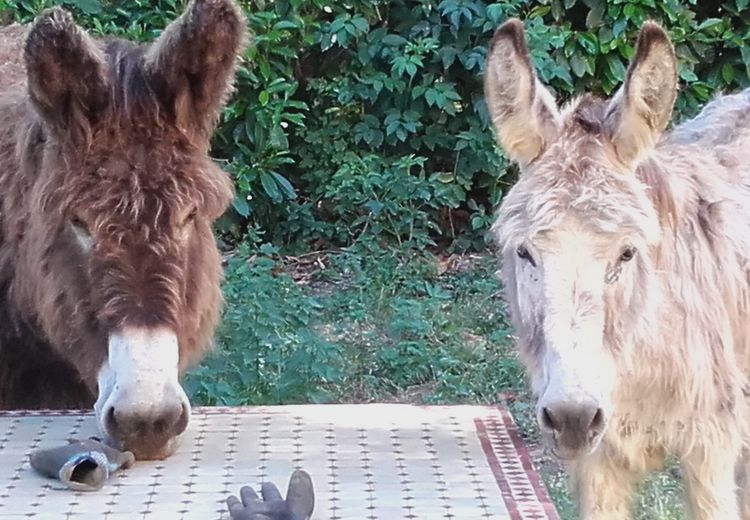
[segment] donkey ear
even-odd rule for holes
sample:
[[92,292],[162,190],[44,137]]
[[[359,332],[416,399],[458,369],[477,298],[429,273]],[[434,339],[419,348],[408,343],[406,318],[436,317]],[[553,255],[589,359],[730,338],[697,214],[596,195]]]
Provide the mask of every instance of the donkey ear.
[[678,73],[675,52],[667,34],[659,25],[653,22],[646,22],[640,31],[633,58],[627,71],[624,84],[613,98],[608,108],[606,126],[619,157],[626,164],[633,164],[646,152],[653,147],[656,141],[670,120],[677,92]]
[[547,144],[554,136],[559,125],[559,113],[552,94],[539,82],[532,66],[525,40],[523,25],[518,19],[511,19],[498,28],[492,41],[487,60],[484,84],[485,97],[496,132],[498,141],[509,157],[524,166],[541,154]]
[[75,24],[70,14],[59,8],[51,8],[43,12],[33,24],[26,41],[24,55],[28,78],[28,89],[31,100],[44,119],[58,131],[71,133],[70,137],[74,138],[82,132],[88,132],[89,125],[95,122],[106,108],[109,100],[109,87],[104,56],[91,38]]
[[213,131],[221,109],[231,89],[238,55],[245,41],[246,25],[244,16],[232,0],[193,0],[182,15],[168,26],[146,53],[146,70],[153,87],[162,100],[168,111],[172,112],[176,125],[184,131],[197,134],[207,140]]

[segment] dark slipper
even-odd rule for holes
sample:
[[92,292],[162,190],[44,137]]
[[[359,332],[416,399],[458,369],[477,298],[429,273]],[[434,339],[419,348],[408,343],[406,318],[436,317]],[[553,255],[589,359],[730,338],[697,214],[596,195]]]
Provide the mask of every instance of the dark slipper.
[[39,450],[31,454],[30,459],[31,466],[44,476],[58,479],[69,488],[78,491],[95,491],[101,489],[106,481],[112,473],[122,468],[128,468],[134,463],[135,459],[132,453],[127,451],[121,452],[104,444],[97,439],[92,438],[84,441],[72,441],[67,445],[49,449]]

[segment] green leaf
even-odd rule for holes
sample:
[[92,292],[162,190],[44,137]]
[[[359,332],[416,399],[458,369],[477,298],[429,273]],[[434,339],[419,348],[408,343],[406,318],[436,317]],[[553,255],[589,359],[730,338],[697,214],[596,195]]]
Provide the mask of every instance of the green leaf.
[[576,76],[581,77],[586,73],[587,69],[587,65],[585,61],[580,55],[576,54],[571,57],[570,62],[571,68],[573,72]]
[[290,20],[281,20],[274,25],[274,30],[296,29],[300,26],[297,23]]
[[607,63],[608,69],[610,73],[615,81],[619,82],[623,81],[625,76],[626,70],[625,66],[618,56],[614,53],[607,54]]
[[599,27],[603,25],[604,14],[605,14],[607,5],[605,0],[597,0],[594,6],[590,8],[589,12],[586,18],[586,27],[589,29],[594,29]]
[[239,195],[232,200],[232,205],[236,212],[241,216],[246,218],[250,216],[251,210],[246,198]]
[[274,178],[269,173],[265,172],[261,172],[259,176],[261,181],[262,186],[265,192],[273,202],[280,202],[282,199],[282,195],[278,185]]
[[393,46],[401,46],[407,44],[408,40],[401,36],[396,34],[389,34],[382,38],[382,43],[386,45]]
[[330,25],[329,30],[332,33],[337,33],[341,31],[344,27],[348,20],[350,19],[350,15],[345,15],[335,19]]
[[708,18],[698,25],[697,30],[701,31],[718,28],[724,24],[723,20],[718,18]]
[[267,105],[269,101],[269,92],[265,90],[264,90],[259,93],[259,103],[263,106]]
[[528,17],[526,17],[530,19],[535,18],[542,18],[548,14],[549,14],[552,8],[548,5],[537,5],[530,11]]
[[589,54],[595,54],[599,52],[599,48],[598,41],[595,35],[588,33],[580,33],[578,36],[578,42],[585,51]]
[[352,36],[356,37],[357,33],[358,33],[357,28],[353,23],[346,23],[344,27],[345,31]]
[[623,18],[615,21],[613,25],[612,32],[613,36],[616,38],[620,37],[624,32],[627,26],[627,20]]
[[264,78],[268,78],[271,77],[271,68],[269,62],[266,60],[260,60],[258,64],[261,73]]
[[735,71],[733,65],[729,64],[724,64],[721,69],[722,78],[726,84],[730,84],[733,82],[735,75]]
[[357,28],[360,33],[366,32],[369,28],[369,23],[365,18],[361,17],[353,17],[351,23]]
[[89,15],[97,15],[102,13],[103,9],[100,0],[75,0],[70,2],[83,12]]
[[439,100],[442,98],[441,93],[434,89],[428,89],[425,93],[425,99],[429,106],[440,105]]
[[745,46],[740,47],[740,51],[743,62],[745,66],[746,75],[750,78],[750,46],[745,45]]
[[440,182],[446,184],[454,182],[455,178],[455,175],[451,172],[441,172],[436,175],[436,179]]
[[683,64],[680,69],[679,75],[681,79],[685,81],[690,82],[698,81],[698,78],[695,73]]
[[369,209],[372,214],[377,217],[380,213],[384,207],[384,205],[382,202],[375,200],[370,200],[363,204],[363,207]]
[[288,199],[292,200],[297,198],[297,194],[294,188],[291,184],[285,177],[280,174],[276,172],[271,172],[277,184],[281,187],[285,194]]

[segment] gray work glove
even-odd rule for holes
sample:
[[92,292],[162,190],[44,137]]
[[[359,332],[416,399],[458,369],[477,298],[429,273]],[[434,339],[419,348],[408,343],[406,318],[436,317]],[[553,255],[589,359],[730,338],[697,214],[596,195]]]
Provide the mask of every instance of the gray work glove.
[[30,462],[32,467],[44,476],[58,479],[69,488],[78,491],[95,491],[101,489],[111,474],[119,469],[131,467],[135,460],[134,455],[128,451],[122,452],[108,446],[94,437],[83,441],[72,441],[67,445],[54,448],[35,451],[30,456]]
[[292,475],[289,482],[286,499],[283,499],[277,487],[272,483],[264,483],[261,488],[262,499],[248,486],[242,487],[240,491],[241,501],[235,496],[231,496],[226,500],[232,520],[310,520],[314,507],[314,490],[310,475],[302,470],[296,470]]

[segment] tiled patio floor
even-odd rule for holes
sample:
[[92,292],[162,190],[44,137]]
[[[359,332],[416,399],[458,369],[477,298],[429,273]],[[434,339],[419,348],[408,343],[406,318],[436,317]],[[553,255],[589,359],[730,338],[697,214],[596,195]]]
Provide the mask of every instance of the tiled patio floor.
[[56,446],[72,437],[79,438],[97,434],[91,413],[55,412],[0,412],[0,519],[211,520],[228,518],[223,501],[229,493],[237,494],[240,486],[274,480],[284,492],[289,475],[298,466],[311,473],[316,491],[315,520],[443,520],[558,520],[508,412],[499,408],[472,406],[433,407],[375,404],[371,405],[318,405],[251,408],[195,408],[190,426],[177,453],[165,462],[143,462],[114,476],[100,492],[77,494],[35,474],[28,464],[28,454],[35,448]]

